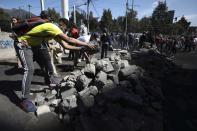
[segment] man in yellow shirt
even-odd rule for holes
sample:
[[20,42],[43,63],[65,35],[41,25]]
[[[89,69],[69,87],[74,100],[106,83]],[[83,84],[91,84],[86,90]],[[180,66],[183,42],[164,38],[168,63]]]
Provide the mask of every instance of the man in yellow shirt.
[[[93,48],[95,47],[89,44],[70,37],[69,37],[62,32],[60,28],[55,25],[51,23],[43,23],[45,24],[41,24],[33,28],[22,36],[18,36],[18,47],[20,48],[19,53],[22,59],[23,69],[24,67],[24,73],[22,81],[22,100],[23,100],[21,104],[25,111],[26,110],[28,112],[32,112],[36,111],[36,109],[35,105],[31,102],[30,97],[30,89],[31,83],[33,76],[34,70],[33,59],[33,55],[31,47],[40,44],[45,40],[53,39],[57,41],[63,48],[71,50],[81,50],[85,45],[85,47],[89,48]],[[82,47],[78,47],[69,45],[68,43],[71,43],[75,45],[79,45],[84,46]]]

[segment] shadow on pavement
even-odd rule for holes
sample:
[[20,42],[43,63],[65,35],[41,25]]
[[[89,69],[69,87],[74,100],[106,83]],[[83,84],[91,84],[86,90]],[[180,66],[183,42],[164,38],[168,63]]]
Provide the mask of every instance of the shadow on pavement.
[[17,105],[19,104],[20,100],[20,99],[15,92],[15,91],[19,91],[21,90],[20,86],[21,88],[21,81],[0,81],[0,86],[1,84],[0,89],[0,93],[8,97],[12,103],[13,103]]
[[20,68],[13,67],[7,70],[5,70],[5,74],[8,75],[14,75],[19,74],[23,74],[23,70],[24,69]]
[[1,60],[0,65],[4,65],[13,66],[18,65],[14,62],[6,62],[2,61]]

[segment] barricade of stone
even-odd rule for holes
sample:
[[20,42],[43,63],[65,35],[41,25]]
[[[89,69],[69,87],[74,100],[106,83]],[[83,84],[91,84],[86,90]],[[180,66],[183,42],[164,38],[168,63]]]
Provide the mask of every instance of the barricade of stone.
[[[59,116],[62,121],[67,123],[72,122],[75,126],[77,131],[96,131],[107,130],[120,131],[124,130],[129,131],[149,130],[154,131],[163,131],[163,119],[162,104],[164,97],[161,88],[160,77],[164,76],[167,70],[173,69],[173,63],[157,52],[157,51],[149,49],[141,49],[143,50],[131,52],[131,61],[129,61],[120,55],[127,55],[128,52],[113,53],[110,59],[103,59],[99,60],[95,59],[92,63],[88,64],[81,70],[77,70],[64,77],[61,84],[58,97],[48,96],[47,104],[51,107],[45,109],[47,110],[53,108]],[[155,69],[161,75],[156,75]],[[43,106],[40,110],[39,114],[41,114]],[[47,100],[45,95],[44,101]],[[39,98],[43,100],[43,96]]]

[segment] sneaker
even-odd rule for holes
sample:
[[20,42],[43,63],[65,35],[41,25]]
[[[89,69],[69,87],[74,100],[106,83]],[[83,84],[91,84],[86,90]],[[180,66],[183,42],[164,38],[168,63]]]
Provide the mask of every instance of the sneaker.
[[23,100],[20,104],[21,108],[26,112],[36,112],[37,110],[36,106],[32,103],[33,102],[27,99]]

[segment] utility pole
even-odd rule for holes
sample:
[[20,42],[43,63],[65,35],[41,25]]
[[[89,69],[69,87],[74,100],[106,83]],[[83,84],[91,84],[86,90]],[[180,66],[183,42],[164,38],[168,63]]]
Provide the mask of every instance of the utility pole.
[[29,11],[29,18],[31,18],[31,14],[30,9],[32,7],[29,3],[28,5]]
[[128,0],[126,0],[126,8],[125,21],[125,34],[127,34],[127,31],[128,21],[127,17],[128,13]]
[[132,10],[131,15],[132,15],[131,18],[131,26],[133,26],[133,21],[134,9],[134,0],[132,0],[132,7],[131,12]]
[[44,4],[44,0],[40,0],[41,10],[41,11],[45,10]]
[[62,17],[68,19],[69,21],[68,11],[69,13],[69,0],[61,0],[61,4],[62,8],[61,6],[62,10]]
[[89,10],[90,0],[87,0],[87,23],[88,33],[89,31]]
[[126,0],[126,12],[125,16],[126,14],[125,19],[125,33],[124,34],[127,47],[128,47],[128,43],[127,38],[128,30],[127,32],[128,28],[128,0]]
[[74,4],[73,9],[73,18],[74,16],[73,21],[75,25],[76,23],[76,8]]

